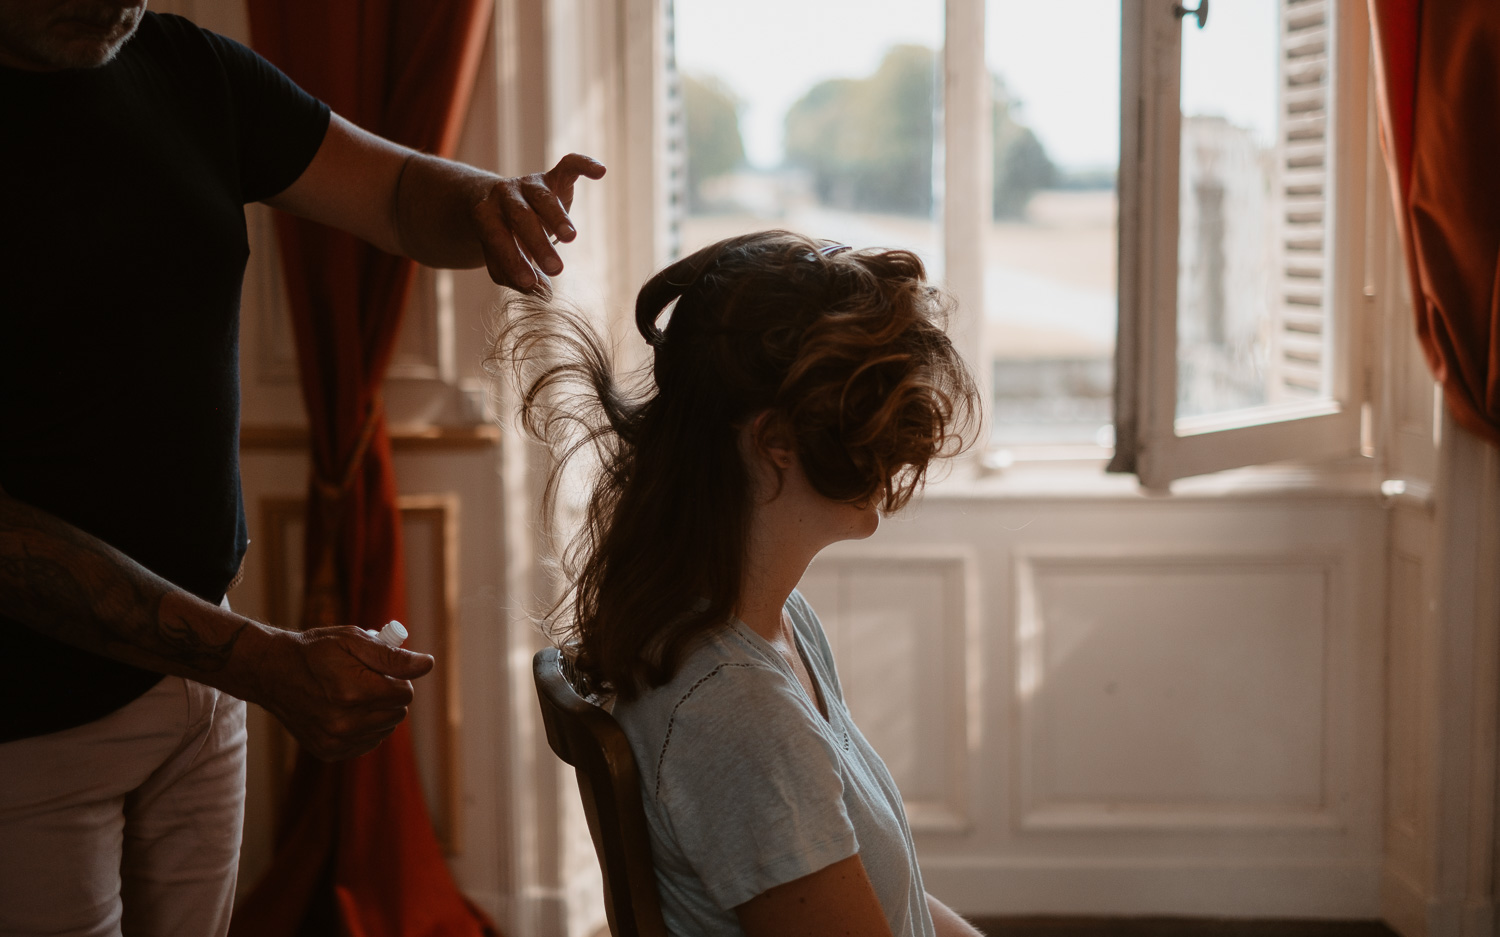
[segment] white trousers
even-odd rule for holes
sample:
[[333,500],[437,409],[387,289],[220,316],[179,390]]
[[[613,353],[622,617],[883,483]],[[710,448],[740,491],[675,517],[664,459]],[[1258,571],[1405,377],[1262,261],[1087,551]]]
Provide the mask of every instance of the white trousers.
[[245,782],[245,703],[208,686],[169,676],[143,696],[108,716],[72,729],[0,744],[0,937],[222,937],[229,929],[242,828]]

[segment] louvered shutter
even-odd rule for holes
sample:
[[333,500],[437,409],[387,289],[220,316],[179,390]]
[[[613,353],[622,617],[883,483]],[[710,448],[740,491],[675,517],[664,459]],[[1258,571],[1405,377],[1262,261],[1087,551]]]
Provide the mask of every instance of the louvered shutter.
[[686,210],[687,167],[686,124],[681,78],[676,59],[675,2],[667,0],[663,12],[665,35],[663,64],[665,90],[664,115],[666,129],[662,159],[665,164],[666,186],[664,211],[667,217],[667,256],[675,259],[681,254],[681,223]]
[[1281,57],[1279,72],[1280,126],[1275,184],[1279,205],[1272,355],[1269,377],[1269,397],[1272,403],[1315,399],[1329,394],[1330,355],[1328,310],[1330,305],[1328,218],[1329,172],[1331,0],[1282,0]]

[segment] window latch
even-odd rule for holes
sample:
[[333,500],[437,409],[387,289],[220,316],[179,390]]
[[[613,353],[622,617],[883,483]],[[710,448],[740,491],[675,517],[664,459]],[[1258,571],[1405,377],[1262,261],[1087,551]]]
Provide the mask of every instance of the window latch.
[[1187,8],[1181,4],[1174,4],[1174,15],[1179,21],[1188,16],[1196,17],[1197,25],[1200,30],[1205,27],[1209,12],[1209,0],[1199,0],[1198,7],[1191,9]]

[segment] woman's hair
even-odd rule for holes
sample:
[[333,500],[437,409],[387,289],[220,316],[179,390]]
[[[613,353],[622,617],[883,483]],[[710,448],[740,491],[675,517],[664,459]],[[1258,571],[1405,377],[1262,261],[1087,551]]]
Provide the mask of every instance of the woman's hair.
[[576,644],[577,666],[594,687],[628,698],[671,679],[692,638],[730,619],[738,602],[752,506],[750,480],[739,446],[739,431],[765,412],[759,431],[789,439],[814,490],[831,499],[897,511],[920,489],[930,460],[964,449],[978,413],[975,385],[943,328],[950,301],[925,281],[921,260],[904,250],[850,250],[779,230],[728,238],[674,263],[651,278],[637,294],[636,326],[655,354],[635,393],[615,382],[611,357],[584,317],[545,298],[517,294],[506,303],[491,362],[509,365],[521,390],[520,415],[524,428],[558,455],[547,484],[545,509],[551,511],[567,461],[581,450],[592,449],[600,460],[578,534],[564,559],[571,585],[549,617],[557,637]]

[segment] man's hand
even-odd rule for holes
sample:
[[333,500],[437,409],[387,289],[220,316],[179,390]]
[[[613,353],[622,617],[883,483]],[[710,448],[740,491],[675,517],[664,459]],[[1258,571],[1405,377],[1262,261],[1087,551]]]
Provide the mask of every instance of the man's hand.
[[325,760],[349,758],[372,750],[404,719],[413,696],[412,680],[427,674],[435,664],[432,656],[390,647],[355,627],[331,627],[299,632],[270,632],[268,642],[243,642],[240,649],[249,656],[246,663],[252,674],[249,698],[274,714],[306,750]]
[[390,253],[402,255],[434,268],[487,268],[494,282],[527,292],[546,287],[546,277],[562,272],[562,263],[552,243],[572,241],[577,234],[568,216],[578,178],[600,179],[606,167],[586,155],[568,154],[551,171],[506,179],[470,166],[413,151],[371,134],[334,113],[321,146],[300,177],[284,191],[265,200],[270,206],[349,232]]
[[571,242],[577,233],[567,214],[572,205],[575,182],[581,177],[597,180],[603,177],[607,167],[590,157],[575,153],[563,157],[549,172],[498,180],[485,198],[473,210],[474,221],[479,230],[487,270],[497,284],[531,292],[546,283],[546,277],[558,275],[564,267],[552,244]]
[[181,590],[107,544],[52,515],[9,497],[0,489],[0,613],[62,642],[135,666],[196,680],[265,707],[281,720],[305,748],[325,759],[350,757],[373,749],[404,718],[413,693],[410,681],[429,672],[434,664],[432,656],[392,648],[354,627],[321,628],[305,632],[285,631],[251,620]]

